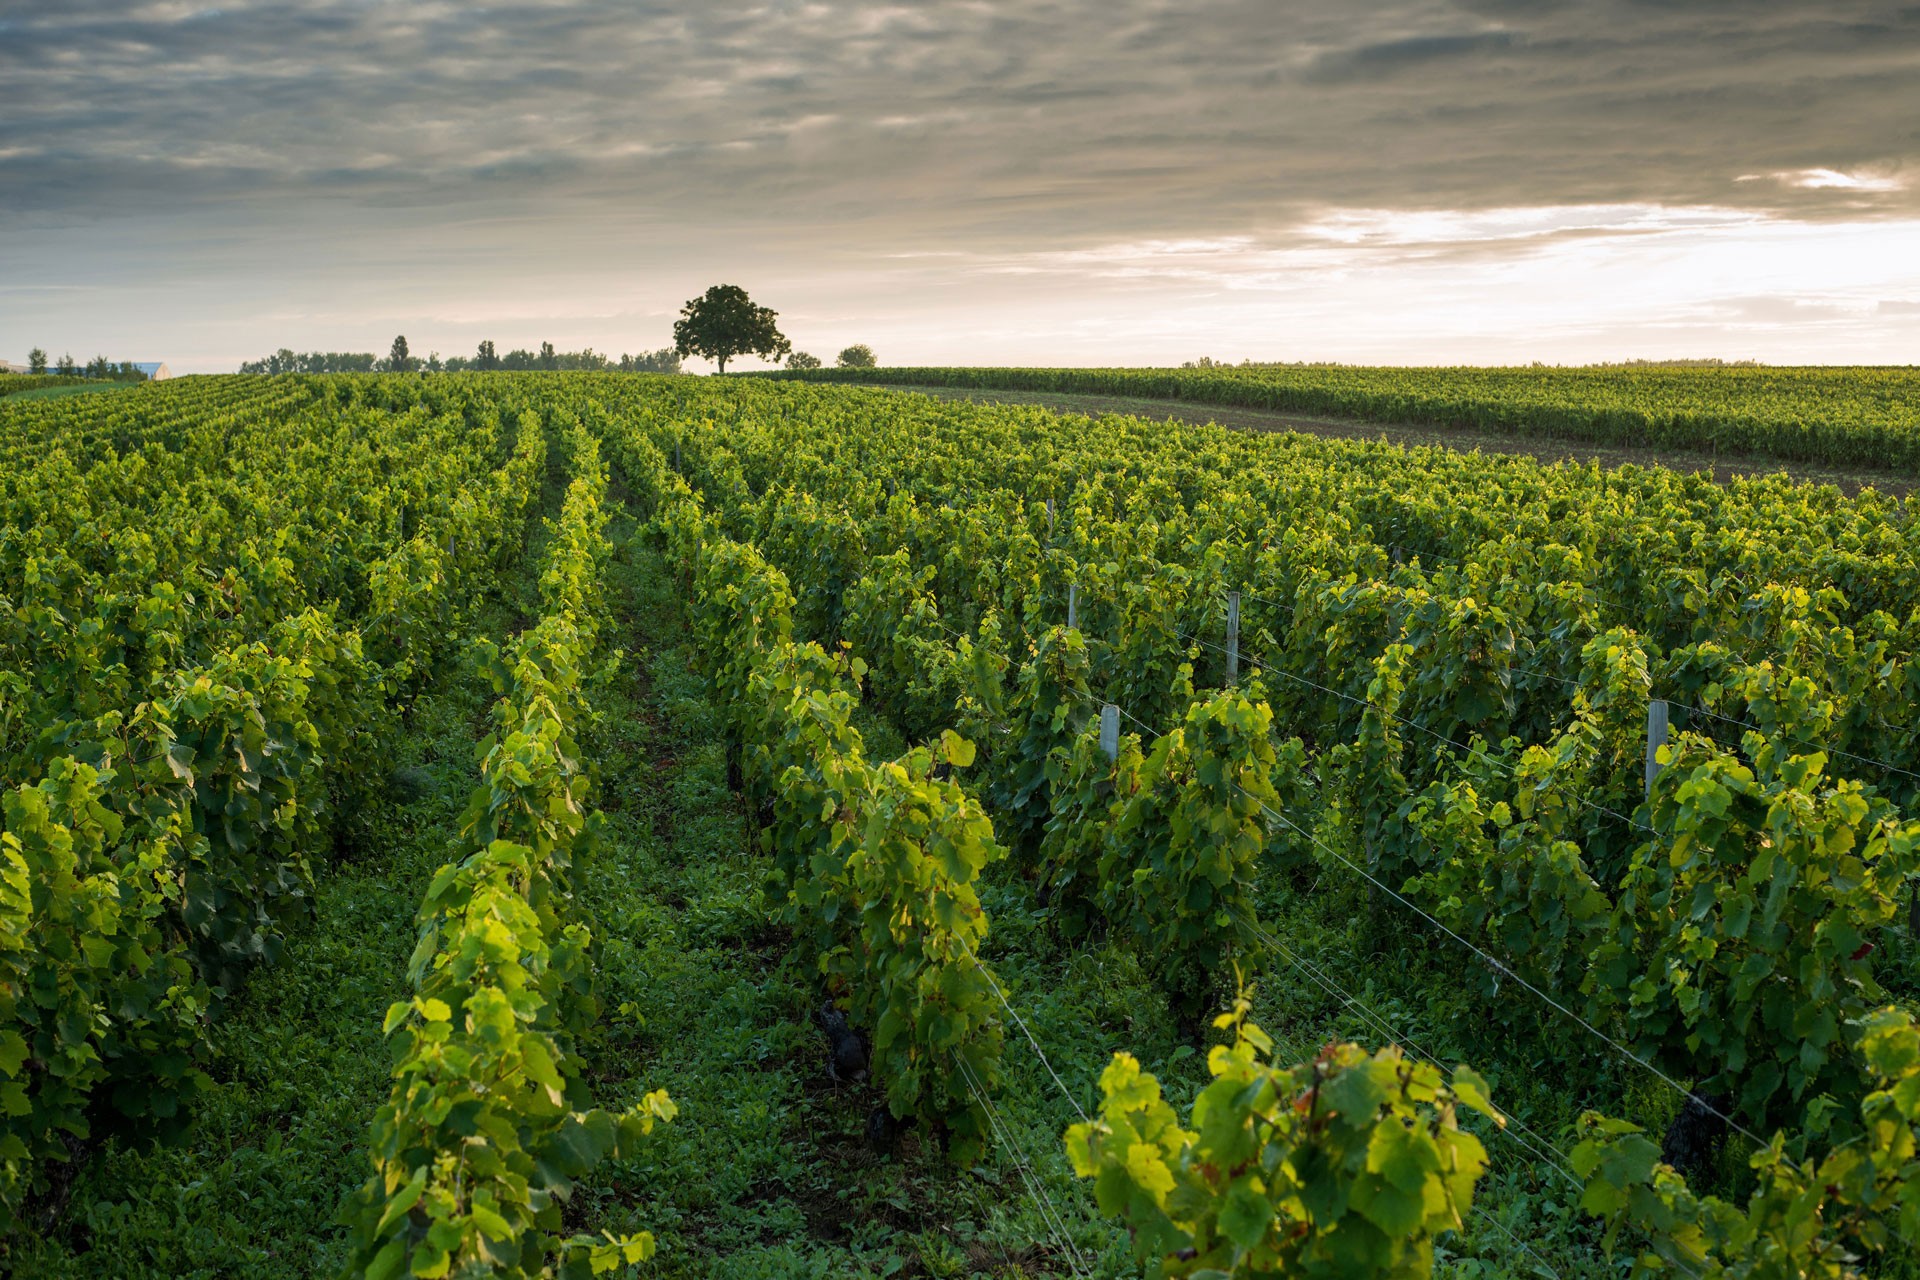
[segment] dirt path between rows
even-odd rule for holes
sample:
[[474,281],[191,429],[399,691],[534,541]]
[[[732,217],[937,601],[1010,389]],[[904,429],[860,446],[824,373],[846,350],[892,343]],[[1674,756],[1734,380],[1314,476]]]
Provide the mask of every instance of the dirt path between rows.
[[1236,429],[1273,432],[1292,431],[1340,439],[1383,440],[1402,447],[1435,446],[1464,451],[1529,455],[1546,462],[1571,461],[1613,468],[1629,464],[1691,472],[1710,472],[1716,481],[1784,472],[1799,481],[1835,485],[1851,496],[1867,486],[1898,497],[1908,495],[1920,481],[1905,475],[1753,457],[1727,457],[1687,451],[1594,444],[1546,438],[1524,438],[1463,429],[1309,416],[1189,402],[1102,395],[921,386],[886,387],[948,400],[1032,405],[1062,412],[1096,415],[1110,413],[1196,424],[1214,423]]

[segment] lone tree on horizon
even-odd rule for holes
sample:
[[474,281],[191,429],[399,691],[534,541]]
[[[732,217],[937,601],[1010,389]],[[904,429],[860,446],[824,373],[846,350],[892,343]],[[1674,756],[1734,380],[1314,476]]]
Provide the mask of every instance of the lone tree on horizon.
[[695,355],[715,360],[722,375],[728,360],[738,355],[752,354],[777,361],[791,352],[791,343],[777,330],[775,311],[753,304],[745,291],[736,285],[715,285],[700,298],[689,300],[674,327],[676,350],[681,357]]
[[395,337],[391,346],[387,364],[388,370],[396,372],[406,372],[412,369],[413,365],[407,340],[403,334]]
[[838,366],[842,368],[863,369],[876,368],[877,362],[873,349],[866,344],[855,344],[842,350],[838,358]]

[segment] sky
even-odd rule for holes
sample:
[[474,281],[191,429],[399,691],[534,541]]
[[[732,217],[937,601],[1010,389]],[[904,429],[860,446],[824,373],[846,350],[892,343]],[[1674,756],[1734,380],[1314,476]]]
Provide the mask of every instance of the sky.
[[681,305],[713,283],[737,283],[774,311],[795,347],[826,358],[863,341],[887,364],[1168,364],[1196,358],[1476,364],[1714,357],[1786,363],[1920,363],[1920,5],[1839,0],[1293,0],[937,0],[892,4],[509,0],[503,3],[0,0],[0,358],[23,362],[29,347],[221,372],[277,348],[383,351],[402,332],[416,353],[471,354],[477,342],[619,353],[667,346]]

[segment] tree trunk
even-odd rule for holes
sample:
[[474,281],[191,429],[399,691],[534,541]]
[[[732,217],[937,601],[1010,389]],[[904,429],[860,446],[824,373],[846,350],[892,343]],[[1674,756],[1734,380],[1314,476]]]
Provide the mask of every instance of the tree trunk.
[[728,357],[724,356],[718,357],[718,372],[723,375],[725,371],[725,364]]

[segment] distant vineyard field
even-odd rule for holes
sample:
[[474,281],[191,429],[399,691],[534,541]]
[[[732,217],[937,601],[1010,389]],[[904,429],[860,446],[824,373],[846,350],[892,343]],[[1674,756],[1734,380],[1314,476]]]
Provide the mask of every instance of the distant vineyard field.
[[0,373],[0,397],[58,387],[83,384],[88,380],[77,376],[52,374],[24,374]]
[[1689,450],[1826,464],[1910,469],[1920,467],[1920,369],[1912,367],[1516,368],[1375,368],[1332,366],[1247,366],[1192,369],[887,368],[864,370],[826,369],[766,375],[812,381],[1114,395],[1387,422],[1430,424],[1529,437]]

